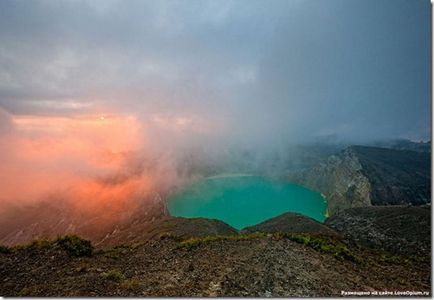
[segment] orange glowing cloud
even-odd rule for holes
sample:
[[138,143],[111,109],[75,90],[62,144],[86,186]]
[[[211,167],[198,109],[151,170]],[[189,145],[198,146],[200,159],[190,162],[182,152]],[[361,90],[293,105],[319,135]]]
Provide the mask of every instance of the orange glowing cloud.
[[[137,211],[143,211],[143,207],[150,207],[150,202],[165,196],[175,188],[190,180],[185,174],[179,175],[176,165],[176,153],[178,143],[189,142],[195,138],[194,134],[215,130],[212,126],[207,126],[206,122],[196,116],[157,116],[140,119],[132,115],[108,114],[93,114],[69,117],[22,115],[11,115],[0,109],[0,181],[2,185],[0,192],[0,227],[5,227],[0,232],[0,239],[12,229],[31,226],[32,222],[38,223],[40,218],[47,219],[39,214],[31,214],[32,209],[43,210],[45,205],[54,206],[57,211],[62,211],[62,216],[52,222],[62,222],[66,218],[75,224],[92,223],[87,230],[105,232],[115,224],[120,224]],[[31,222],[28,217],[21,217],[17,210],[31,215],[36,219]],[[20,237],[20,243],[36,236],[31,235]],[[4,240],[12,245],[17,240]],[[48,221],[44,228],[52,226]],[[65,233],[59,229],[59,234]]]
[[108,184],[104,178],[115,177],[122,172],[130,176],[129,164],[132,156],[141,151],[146,143],[146,136],[139,122],[133,116],[120,116],[110,115],[98,116],[91,115],[76,117],[16,116],[11,117],[12,130],[3,136],[0,142],[0,159],[2,166],[0,173],[0,177],[3,187],[0,191],[0,202],[11,201],[17,204],[28,203],[41,199],[52,193],[67,192],[70,198],[75,198],[74,202],[77,207],[86,205],[93,209],[101,205],[101,201],[107,203],[116,208],[116,204],[135,197],[144,196],[152,189],[153,184],[149,174],[137,174],[116,184]]

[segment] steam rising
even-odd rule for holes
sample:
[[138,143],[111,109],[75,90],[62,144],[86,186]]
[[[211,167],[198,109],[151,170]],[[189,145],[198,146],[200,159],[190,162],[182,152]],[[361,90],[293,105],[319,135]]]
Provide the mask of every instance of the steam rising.
[[[145,126],[132,116],[108,115],[102,117],[95,115],[83,115],[74,117],[30,116],[13,116],[1,110],[3,129],[0,145],[1,153],[1,164],[0,179],[4,185],[0,192],[2,231],[10,230],[26,220],[26,215],[16,211],[49,208],[62,211],[63,222],[84,223],[90,220],[98,220],[96,231],[127,220],[141,209],[145,212],[147,206],[155,205],[155,201],[192,178],[177,170],[172,149],[161,147],[170,144],[158,141],[156,136],[148,133],[160,130],[177,131],[181,125],[176,119],[173,129],[167,120],[162,126],[159,122]],[[77,231],[72,227],[71,232]]]
[[127,1],[41,1],[0,1],[0,183],[0,218],[4,232],[17,225],[13,220],[30,206],[53,205],[79,219],[102,218],[100,224],[111,224],[130,217],[132,211],[143,209],[156,195],[163,196],[198,178],[224,172],[251,172],[282,175],[290,168],[302,165],[303,151],[295,151],[294,145],[321,142],[338,144],[361,143],[387,138],[430,139],[430,29],[431,19],[429,2],[400,0],[386,1],[333,0],[325,1]]

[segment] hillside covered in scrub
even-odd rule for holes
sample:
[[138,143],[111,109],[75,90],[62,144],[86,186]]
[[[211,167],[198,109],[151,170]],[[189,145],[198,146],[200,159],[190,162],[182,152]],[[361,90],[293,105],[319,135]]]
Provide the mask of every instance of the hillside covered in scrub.
[[[397,212],[386,207],[380,213],[376,212],[369,222],[360,223],[359,231],[344,229],[348,215],[341,221],[334,217],[332,228],[300,215],[288,213],[239,232],[224,223],[215,220],[174,218],[161,223],[160,230],[154,228],[153,233],[117,246],[94,247],[88,242],[77,237],[69,236],[48,241],[43,239],[24,246],[0,247],[0,295],[5,296],[207,296],[259,296],[263,297],[320,296],[340,296],[342,291],[409,291],[430,292],[430,254],[423,251],[408,253],[397,250],[364,243],[361,237],[372,223],[381,224],[384,219],[388,220]],[[419,232],[428,238],[430,231],[429,208],[401,208],[404,212],[399,222],[411,222],[413,226],[428,226],[429,230]],[[405,248],[411,241],[412,232],[395,230],[395,239]],[[392,229],[393,223],[387,222],[382,226],[377,226],[377,234],[381,237]],[[357,218],[358,211],[349,210],[348,214]],[[202,224],[202,231],[195,230],[197,224]],[[364,211],[359,218],[364,218],[370,212]],[[298,224],[308,224],[303,231]]]

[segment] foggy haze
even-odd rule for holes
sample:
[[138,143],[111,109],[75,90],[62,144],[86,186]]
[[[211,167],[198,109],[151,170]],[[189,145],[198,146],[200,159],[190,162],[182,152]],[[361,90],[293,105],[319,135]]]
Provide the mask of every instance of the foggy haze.
[[397,138],[428,140],[431,135],[431,9],[429,1],[390,0],[184,1],[118,1],[114,0],[72,1],[0,1],[0,171],[2,212],[6,207],[32,203],[56,195],[58,203],[65,199],[93,214],[117,212],[132,200],[153,198],[156,191],[169,191],[201,176],[208,176],[217,172],[236,171],[283,173],[290,167],[303,167],[302,161],[293,161],[304,151],[289,152],[289,146],[321,142],[341,145]]

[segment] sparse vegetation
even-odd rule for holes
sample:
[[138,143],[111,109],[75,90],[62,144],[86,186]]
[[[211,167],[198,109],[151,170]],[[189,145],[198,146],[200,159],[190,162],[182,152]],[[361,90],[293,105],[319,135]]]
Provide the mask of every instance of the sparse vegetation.
[[86,240],[74,235],[68,236],[60,237],[55,240],[42,239],[36,240],[26,245],[20,245],[13,248],[19,250],[28,249],[46,249],[44,250],[59,248],[59,247],[64,250],[72,257],[91,256],[94,249],[90,241]]
[[236,241],[249,240],[268,237],[275,239],[288,239],[307,246],[321,252],[330,254],[339,259],[345,259],[356,262],[358,261],[355,255],[349,250],[345,244],[326,236],[319,236],[300,234],[274,233],[265,233],[259,232],[257,233],[236,235],[230,236],[208,236],[200,238],[191,238],[180,242],[179,247],[181,249],[190,250],[193,248],[205,243],[218,241],[229,240]]
[[358,261],[355,255],[350,251],[346,245],[340,242],[324,236],[298,235],[288,234],[284,234],[287,238],[298,243],[303,244],[316,250],[324,253],[328,253],[339,259],[344,259],[356,262]]
[[127,279],[122,282],[120,286],[123,289],[132,292],[136,292],[141,290],[143,288],[143,284],[140,280],[136,279]]
[[103,278],[105,278],[105,279],[117,282],[121,282],[122,281],[126,278],[125,277],[120,271],[116,270],[112,270],[110,271],[102,274]]
[[241,235],[217,236],[209,236],[197,238],[191,238],[180,242],[179,247],[177,248],[189,250],[202,244],[210,242],[228,240],[236,241],[249,240],[261,238],[269,236],[273,236],[271,234],[263,233],[255,233],[251,234]]
[[[272,278],[280,291],[276,296],[300,295],[308,290],[314,295],[337,296],[343,288],[348,289],[354,288],[354,281],[348,279],[355,275],[362,290],[370,288],[378,289],[409,290],[413,288],[424,291],[430,291],[430,256],[422,261],[421,257],[413,259],[408,256],[399,256],[395,253],[384,252],[345,242],[342,237],[317,233],[254,233],[249,234],[210,236],[191,238],[180,241],[171,237],[145,242],[138,249],[131,246],[119,246],[109,249],[95,250],[92,257],[76,258],[71,259],[60,245],[60,240],[66,241],[72,238],[61,238],[48,242],[43,240],[33,243],[31,247],[52,247],[47,250],[34,248],[12,249],[12,254],[0,255],[2,268],[0,268],[0,292],[5,295],[34,297],[41,296],[87,297],[134,296],[184,296],[213,295],[225,297],[234,296],[258,295],[269,288],[268,280]],[[230,280],[216,281],[216,278],[227,278]],[[292,280],[299,277],[300,281]]]
[[70,256],[76,257],[87,256],[91,256],[93,252],[93,247],[90,241],[86,240],[83,239],[77,236],[71,235],[73,236],[68,236],[62,237],[57,239],[56,242],[60,247],[67,251]]

